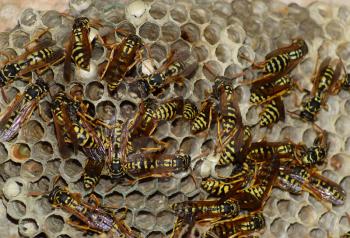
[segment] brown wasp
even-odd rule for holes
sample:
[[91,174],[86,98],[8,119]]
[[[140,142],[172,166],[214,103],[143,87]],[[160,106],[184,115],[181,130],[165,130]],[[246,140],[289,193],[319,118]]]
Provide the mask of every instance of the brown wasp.
[[69,213],[79,220],[79,221],[68,220],[67,223],[76,228],[80,230],[87,231],[91,231],[100,234],[105,233],[112,237],[119,237],[134,238],[141,237],[134,233],[131,229],[125,222],[122,218],[117,218],[114,212],[108,208],[100,206],[100,201],[95,195],[91,195],[88,202],[84,201],[79,193],[71,193],[68,189],[57,186],[52,189],[49,195],[49,201],[54,207],[62,209]]
[[23,93],[17,95],[5,113],[0,120],[0,137],[1,141],[8,141],[15,137],[18,133],[20,129],[30,118],[33,112],[42,98],[45,97],[48,91],[48,84],[41,79],[37,79],[35,83],[32,83],[27,86]]

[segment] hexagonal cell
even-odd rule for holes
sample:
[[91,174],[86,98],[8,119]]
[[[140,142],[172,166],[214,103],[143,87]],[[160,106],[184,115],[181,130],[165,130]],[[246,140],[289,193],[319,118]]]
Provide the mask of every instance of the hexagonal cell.
[[54,152],[53,149],[52,145],[49,142],[45,141],[41,141],[37,143],[33,146],[33,157],[34,155],[36,159],[46,159],[44,160],[50,159]]
[[14,161],[8,161],[0,165],[0,171],[2,175],[3,178],[6,179],[9,177],[15,177],[20,175],[21,164],[13,162]]
[[157,193],[151,195],[146,199],[146,203],[145,206],[149,209],[156,212],[157,211],[162,210],[167,208],[167,197],[163,194],[159,192],[155,192]]
[[35,219],[33,218],[25,218],[19,221],[18,230],[20,234],[21,235],[27,237],[31,237],[38,232],[39,228],[39,226]]
[[158,213],[156,217],[157,221],[156,223],[160,230],[161,229],[167,231],[173,228],[175,219],[176,218],[172,212],[167,211],[163,211],[159,213]]
[[338,134],[339,135],[346,135],[350,134],[348,132],[347,121],[349,121],[349,118],[346,116],[342,116],[338,117],[338,118],[335,123],[335,127],[336,131]]
[[170,154],[174,153],[178,150],[179,146],[179,145],[176,139],[175,139],[171,137],[167,137],[161,140],[169,145],[167,146],[169,147],[167,147],[165,152],[164,153]]
[[312,229],[310,232],[310,237],[313,238],[326,238],[328,237],[326,232],[324,230],[320,229]]
[[59,159],[53,159],[55,160],[51,160],[47,162],[45,171],[47,175],[52,176],[59,174],[59,169],[61,162],[61,160]]
[[331,211],[325,213],[320,217],[319,221],[319,225],[323,228],[327,230],[331,230],[336,226],[337,222],[337,215],[335,214]]
[[125,200],[126,202],[126,206],[129,208],[140,208],[144,206],[144,195],[137,191],[135,191],[127,195]]
[[188,13],[186,7],[184,5],[180,4],[176,4],[170,12],[170,14],[173,20],[174,20],[181,23],[186,21],[188,17]]
[[146,179],[138,182],[138,187],[137,185],[138,191],[139,191],[146,195],[147,194],[153,193],[156,189],[157,185],[157,180],[155,179]]
[[188,23],[181,26],[181,35],[182,39],[183,39],[188,42],[192,43],[200,40],[201,34],[200,35],[200,30],[196,25],[191,23]]
[[60,216],[56,215],[50,215],[50,216],[46,218],[45,222],[45,226],[50,232],[55,233],[61,232],[63,228],[65,223],[64,219]]
[[54,210],[54,209],[46,197],[39,197],[36,201],[35,199],[34,205],[36,208],[36,212],[39,214],[45,215],[48,214]]
[[21,26],[25,27],[29,27],[34,26],[37,21],[38,15],[36,11],[34,9],[28,8],[23,11],[20,17],[20,22]]
[[26,144],[22,143],[15,143],[17,144],[13,144],[11,148],[11,159],[15,161],[21,162],[25,161],[30,157],[31,153],[30,147]]
[[215,53],[218,60],[224,63],[229,61],[230,60],[232,56],[231,54],[231,50],[229,46],[225,44],[219,44],[216,48]]
[[204,37],[209,44],[213,45],[217,43],[220,39],[220,26],[216,24],[209,24],[204,30]]
[[155,41],[158,39],[160,32],[160,28],[159,26],[155,24],[150,22],[145,22],[139,29],[139,35],[143,38],[147,39],[151,41]]
[[12,218],[16,220],[18,220],[26,214],[26,205],[23,201],[17,200],[12,200],[7,203],[7,214]]
[[167,195],[168,196],[176,192],[177,192],[177,186],[179,181],[175,179],[171,178],[159,178],[158,181],[158,190],[162,193]]
[[213,82],[218,75],[222,75],[222,69],[221,64],[216,61],[208,61],[204,64],[203,65],[202,72],[206,79]]
[[289,216],[294,213],[297,212],[296,209],[295,205],[292,201],[288,200],[281,200],[277,203],[277,207],[281,216]]
[[344,28],[343,24],[339,21],[335,19],[333,19],[326,25],[325,30],[329,37],[334,40],[341,39],[343,38],[344,32]]
[[265,31],[267,35],[269,35],[270,38],[275,38],[279,36],[280,36],[281,32],[281,28],[279,26],[279,21],[271,17],[267,17],[264,19],[263,26]]
[[270,230],[272,233],[273,234],[277,236],[277,237],[286,230],[288,226],[288,222],[284,221],[282,218],[278,218],[276,219],[271,223]]
[[193,21],[198,24],[202,24],[207,23],[210,19],[210,13],[207,11],[208,10],[203,8],[197,7],[190,9],[190,16]]
[[12,42],[13,46],[17,48],[23,49],[25,45],[26,44],[28,43],[30,39],[28,34],[26,32],[19,30],[15,30],[17,31],[12,32],[10,36],[10,42]]
[[180,39],[176,41],[170,45],[170,50],[174,52],[181,52],[183,54],[187,54],[185,53],[190,52],[190,47],[187,42],[181,39]]
[[181,33],[181,31],[179,27],[175,24],[172,22],[167,22],[161,26],[161,31],[162,35],[161,36],[161,40],[165,41],[166,42],[172,42],[176,40],[180,37]]
[[199,46],[194,46],[192,49],[192,51],[194,54],[198,62],[200,62],[206,60],[208,56],[209,52],[206,46],[204,45],[197,45]]
[[155,2],[157,3],[152,4],[151,9],[150,7],[149,14],[155,19],[162,19],[167,13],[167,5],[164,4],[160,2]]
[[116,108],[114,104],[110,101],[103,101],[99,103],[96,108],[96,112],[99,118],[105,121],[110,120],[111,120],[115,117],[116,113]]
[[29,180],[34,181],[40,178],[43,172],[43,165],[39,162],[33,160],[29,160],[22,164],[20,175],[21,173],[21,177],[22,177]]
[[49,28],[53,28],[61,25],[62,23],[62,17],[60,13],[56,11],[52,10],[50,10],[46,12],[41,16],[42,23]]
[[140,211],[136,214],[135,219],[136,226],[140,228],[141,229],[148,230],[152,230],[156,223],[156,219],[154,215],[147,211]]
[[181,188],[181,192],[183,192],[185,194],[190,193],[196,190],[197,189],[196,186],[194,179],[190,176],[188,176],[186,177],[181,179],[180,188]]
[[5,95],[7,96],[8,102],[5,104],[9,104],[9,102],[12,102],[16,96],[17,94],[18,96],[19,90],[17,88],[13,87],[10,87],[6,89],[6,87],[4,91],[5,91]]
[[51,184],[49,179],[46,177],[45,176],[41,177],[37,182],[31,184],[30,188],[35,191],[40,192],[44,192],[42,193],[48,192]]
[[120,105],[120,113],[124,119],[125,117],[126,119],[131,118],[135,115],[137,108],[137,106],[132,102],[125,100],[126,101],[122,101]]
[[289,237],[297,238],[300,237],[306,237],[308,233],[306,227],[299,223],[294,223],[290,225],[287,230],[287,233]]
[[193,137],[187,137],[183,139],[181,143],[180,148],[185,154],[191,154],[196,150],[197,144],[196,139]]
[[123,195],[117,192],[112,192],[112,193],[105,196],[104,200],[104,204],[107,206],[111,206],[122,207],[124,204],[124,199]]
[[93,101],[97,101],[101,99],[103,95],[104,89],[104,85],[98,82],[95,81],[90,83],[86,86],[85,94],[89,99]]
[[4,185],[3,184],[2,190],[4,195],[7,199],[11,199],[18,196],[22,192],[23,184],[22,182],[17,179],[19,178],[11,178],[7,180],[6,181]]
[[3,143],[0,143],[0,163],[2,163],[6,160],[8,159],[8,152],[6,148]]
[[240,24],[233,24],[235,25],[230,25],[226,30],[228,38],[233,42],[238,44],[242,44],[244,41],[246,37],[246,33],[245,31]]
[[302,207],[299,212],[299,214],[298,214],[300,219],[303,223],[304,224],[314,224],[317,220],[317,214],[315,210],[312,206],[308,205],[303,207]]
[[29,122],[25,124],[21,130],[22,137],[25,141],[30,143],[34,143],[42,139],[44,135],[44,129],[40,123],[38,121],[34,120],[30,120]]
[[65,175],[73,179],[73,178],[77,178],[82,172],[83,169],[81,164],[78,160],[74,159],[67,159],[69,160],[65,160],[64,163],[63,168]]

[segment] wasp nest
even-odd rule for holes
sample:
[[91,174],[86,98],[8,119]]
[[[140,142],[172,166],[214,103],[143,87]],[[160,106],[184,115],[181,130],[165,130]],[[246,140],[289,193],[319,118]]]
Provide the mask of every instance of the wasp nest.
[[[144,40],[153,58],[158,62],[164,60],[171,50],[188,51],[198,62],[199,67],[195,75],[182,86],[171,86],[165,94],[168,98],[178,95],[198,103],[206,98],[205,92],[210,90],[216,75],[233,77],[251,64],[237,56],[242,52],[248,57],[260,61],[272,50],[290,43],[292,38],[303,37],[310,48],[307,57],[292,73],[305,88],[311,89],[311,78],[318,55],[323,56],[340,57],[347,68],[350,56],[350,36],[345,33],[349,30],[350,10],[347,6],[338,7],[316,2],[305,8],[295,4],[285,5],[276,1],[250,0],[217,1],[205,0],[157,0],[137,1],[127,4],[122,1],[111,1],[70,0],[70,14],[74,16],[82,15],[94,19],[102,19],[111,26],[137,33]],[[58,183],[69,187],[72,191],[87,195],[81,180],[85,158],[81,152],[65,160],[60,157],[52,123],[48,124],[36,111],[13,141],[0,143],[0,184],[3,194],[0,206],[0,237],[81,237],[82,233],[64,222],[69,215],[61,210],[52,208],[45,197],[27,196],[30,191],[46,192],[54,176],[61,175]],[[126,222],[148,238],[165,237],[171,233],[176,218],[168,206],[174,202],[203,199],[208,195],[199,189],[188,174],[172,178],[161,178],[137,182],[134,186],[119,185],[113,186],[108,177],[102,177],[93,193],[107,206],[127,206]],[[350,210],[349,195],[343,206],[328,209],[307,193],[297,197],[275,188],[263,211],[266,219],[266,228],[261,237],[337,237],[346,232],[349,225],[345,212]],[[350,159],[347,153],[350,152],[350,130],[347,125],[350,120],[350,93],[342,90],[338,95],[329,97],[329,109],[320,111],[317,123],[328,132],[330,146],[327,165],[323,169],[322,174],[340,184],[346,191],[350,191]],[[50,77],[67,90],[79,90],[93,107],[98,118],[105,119],[115,113],[122,119],[130,118],[136,111],[139,100],[122,87],[114,98],[109,96],[105,82],[98,80],[94,71],[89,75],[77,76],[69,85],[62,80],[62,64],[51,69],[42,77]],[[21,54],[25,45],[39,32],[48,28],[47,37],[52,37],[61,47],[68,39],[72,23],[71,19],[53,10],[43,12],[27,8],[20,17],[19,25],[11,31],[0,34],[1,50],[13,55]],[[210,133],[206,139],[198,138],[191,134],[188,125],[178,119],[160,124],[155,136],[171,144],[166,152],[172,153],[179,148],[194,157],[208,150],[212,150],[215,143],[215,132]],[[293,119],[288,114],[286,120],[277,124],[271,129],[256,130],[254,137],[277,141],[288,138],[296,142],[303,142],[310,147],[316,135],[309,124]],[[257,123],[259,108],[249,105],[249,87],[240,85],[240,105],[244,122],[250,124]],[[106,60],[107,50],[97,42],[93,50],[92,63],[97,66]],[[23,91],[25,84],[19,81],[4,89],[8,98],[13,99],[18,91]],[[302,95],[293,93],[285,99],[287,110],[295,110],[295,101],[302,101]],[[48,97],[40,102],[43,110],[47,109],[50,102]],[[2,113],[8,106],[3,99],[0,103]],[[202,173],[207,173],[208,168],[200,168]]]

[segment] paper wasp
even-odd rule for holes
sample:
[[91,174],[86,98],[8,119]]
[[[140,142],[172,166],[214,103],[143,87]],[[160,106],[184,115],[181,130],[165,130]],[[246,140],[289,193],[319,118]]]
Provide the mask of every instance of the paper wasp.
[[90,62],[92,55],[92,43],[96,37],[103,43],[102,39],[99,35],[96,29],[91,26],[94,25],[99,26],[98,22],[92,22],[86,17],[76,17],[74,21],[72,28],[72,32],[66,49],[66,55],[64,65],[64,79],[69,82],[71,79],[71,62],[73,62],[77,67],[86,71],[90,71]]
[[195,104],[191,101],[190,100],[186,100],[184,101],[183,110],[183,118],[186,120],[192,120],[196,117],[198,113],[198,109]]
[[265,220],[263,214],[259,212],[260,213],[251,213],[240,215],[240,216],[222,220],[215,222],[205,234],[204,237],[207,238],[225,238],[244,237],[248,237],[248,235],[256,231],[262,230],[265,226]]
[[59,148],[62,155],[66,155],[66,144],[72,144],[75,151],[77,151],[78,145],[88,157],[92,159],[103,160],[106,155],[106,150],[109,146],[109,140],[106,138],[101,129],[99,129],[92,119],[89,119],[89,115],[84,111],[82,104],[78,101],[70,98],[63,92],[59,92],[53,99],[51,111],[52,111],[55,130]]
[[196,117],[193,118],[193,120],[191,120],[191,131],[193,134],[197,134],[206,130],[209,129],[211,124],[213,115],[214,113],[213,111],[214,103],[212,99],[209,98],[202,102],[201,108],[199,111],[199,112]]
[[45,97],[48,91],[48,86],[42,79],[37,79],[35,83],[32,83],[27,86],[22,94],[17,95],[5,113],[0,120],[0,137],[1,141],[8,141],[15,137],[18,133],[20,129],[30,118],[33,112],[36,108],[42,98]]
[[132,34],[128,34],[119,44],[115,44],[112,46],[112,50],[110,54],[109,59],[102,73],[101,78],[107,81],[108,91],[113,94],[116,90],[122,80],[126,75],[134,66],[137,62],[140,57],[141,48],[143,45],[141,38],[136,35]]
[[[344,190],[339,185],[327,178],[313,171],[310,171],[303,167],[294,163],[288,163],[280,166],[280,170],[282,173],[284,178],[289,178],[284,180],[280,188],[285,189],[291,188],[294,193],[299,190],[298,186],[302,188],[303,190],[308,192],[320,201],[325,200],[335,205],[340,205],[344,204],[346,194]],[[298,183],[301,185],[294,185]],[[290,180],[291,184],[288,184]]]
[[279,121],[284,121],[285,119],[285,110],[283,102],[280,96],[268,102],[263,106],[263,110],[259,115],[260,119],[258,123],[259,123],[260,127],[271,127],[272,123],[276,123]]
[[177,97],[173,99],[171,99],[160,104],[154,111],[153,116],[157,121],[164,120],[171,120],[177,115],[181,115],[183,112],[184,101],[182,97]]
[[[306,43],[303,39],[295,39],[289,46],[283,47],[275,50],[271,52],[265,56],[265,61],[258,63],[254,63],[253,68],[261,69],[264,74],[273,74],[280,73],[287,74],[295,68],[303,59],[308,52],[308,47]],[[241,55],[241,57],[250,61],[245,55]]]
[[158,120],[154,117],[156,108],[156,101],[152,99],[146,99],[139,104],[139,108],[138,111],[134,117],[133,122],[133,126],[134,128],[132,132],[132,136],[138,136],[142,135],[147,136],[151,136],[156,128],[158,124]]
[[86,231],[91,231],[99,234],[106,233],[112,237],[121,237],[134,238],[138,237],[124,221],[122,218],[117,218],[113,211],[104,207],[100,206],[99,199],[92,194],[89,199],[91,201],[89,202],[84,201],[79,193],[72,193],[67,190],[68,189],[57,186],[50,192],[48,200],[53,206],[57,208],[61,208],[72,215],[80,221],[67,220],[67,223],[76,228],[80,230]]
[[[318,72],[313,82],[313,87],[310,96],[302,105],[303,109],[301,111],[289,112],[293,115],[296,115],[303,120],[313,122],[316,120],[316,116],[320,111],[322,107],[326,107],[327,98],[331,94],[338,92],[340,85],[338,81],[340,77],[342,66],[342,62],[338,59],[331,63],[331,58],[328,57],[322,62],[318,70]],[[332,63],[336,64],[334,69]]]

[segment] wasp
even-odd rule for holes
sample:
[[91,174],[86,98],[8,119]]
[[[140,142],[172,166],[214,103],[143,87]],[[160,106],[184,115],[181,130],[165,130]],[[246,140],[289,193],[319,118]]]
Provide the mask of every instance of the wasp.
[[190,167],[191,163],[191,157],[188,155],[181,152],[178,152],[174,154],[163,154],[152,152],[145,153],[136,153],[128,155],[122,162],[122,167],[126,174],[133,179],[139,180],[151,177],[166,177],[173,176],[174,174],[187,171]]
[[57,208],[61,208],[72,215],[77,218],[81,222],[76,222],[69,219],[67,223],[76,228],[80,230],[87,231],[91,231],[99,234],[106,233],[113,237],[121,237],[134,238],[138,237],[124,221],[124,220],[115,216],[114,212],[106,208],[99,206],[99,202],[98,198],[93,195],[90,196],[90,202],[85,202],[81,197],[80,193],[71,193],[65,188],[57,186],[50,192],[48,200],[53,206]]
[[126,75],[135,65],[140,59],[141,48],[143,45],[141,38],[138,36],[133,34],[129,34],[124,38],[120,44],[115,44],[112,48],[108,61],[100,78],[107,81],[108,90],[112,93],[115,92],[121,81]]
[[39,78],[35,83],[30,84],[27,86],[22,94],[17,95],[5,113],[0,120],[0,139],[3,141],[8,141],[15,137],[18,133],[20,129],[29,119],[36,108],[41,99],[47,95],[48,89],[48,84]]
[[98,183],[103,169],[105,164],[105,160],[99,160],[88,158],[84,168],[83,179],[83,183],[84,187],[86,190],[94,188]]
[[331,94],[333,94],[339,90],[339,84],[338,80],[340,76],[342,68],[342,63],[339,59],[335,61],[335,67],[334,69],[331,60],[332,59],[328,57],[322,62],[318,70],[318,72],[313,82],[313,87],[310,96],[302,105],[303,109],[299,112],[289,112],[293,115],[296,115],[303,120],[313,122],[316,120],[316,116],[320,111],[322,106],[326,107],[327,98]]
[[68,97],[64,92],[59,92],[54,98],[51,109],[53,116],[54,125],[60,151],[63,155],[65,154],[66,144],[73,144],[74,150],[77,151],[77,147],[80,146],[85,154],[89,157],[95,159],[100,160],[105,158],[106,154],[105,150],[109,147],[109,141],[100,129],[89,118],[89,116],[82,107],[81,103]]
[[182,114],[184,119],[187,120],[191,121],[192,120],[196,117],[198,113],[198,109],[196,105],[191,101],[187,99],[187,100],[184,101],[183,110]]
[[230,163],[234,163],[241,162],[244,158],[247,152],[252,140],[251,127],[249,126],[244,126],[238,128],[233,135],[228,138],[224,141],[222,145],[223,147],[218,164],[219,165],[226,165]]
[[234,199],[228,199],[224,201],[216,200],[210,200],[192,201],[188,201],[172,204],[171,207],[175,214],[182,219],[187,222],[200,221],[207,220],[220,219],[226,217],[234,217],[238,215],[240,211],[239,202]]
[[136,114],[133,119],[134,128],[132,132],[132,136],[138,136],[140,135],[151,136],[154,132],[159,122],[154,115],[155,115],[156,107],[156,101],[152,99],[146,99],[139,104],[139,108],[137,113]]
[[181,115],[183,111],[184,101],[182,97],[176,97],[176,98],[169,100],[159,105],[154,111],[153,116],[157,121],[164,120],[171,120],[177,115]]
[[71,79],[71,62],[73,62],[77,67],[86,71],[90,71],[90,62],[92,55],[92,43],[97,37],[103,43],[102,39],[99,35],[96,29],[90,25],[99,25],[98,23],[94,24],[86,17],[76,17],[74,21],[71,34],[70,39],[66,48],[66,55],[64,65],[64,79],[69,82]]
[[341,186],[321,175],[316,172],[308,170],[302,166],[297,165],[293,164],[282,165],[279,170],[285,174],[290,176],[290,178],[300,183],[303,190],[308,192],[320,201],[325,200],[335,205],[340,205],[344,204],[346,193]]
[[193,134],[197,134],[206,130],[209,129],[209,128],[211,124],[213,115],[213,111],[214,103],[212,99],[208,98],[208,99],[203,102],[202,101],[201,109],[200,109],[198,114],[197,115],[191,122],[191,131]]
[[272,123],[276,123],[279,121],[284,121],[285,119],[285,110],[283,102],[280,96],[268,102],[264,105],[263,110],[259,115],[259,122],[260,127],[271,127]]
[[341,236],[341,238],[346,238],[350,237],[350,231],[347,232],[347,233]]
[[[219,131],[220,138],[227,138],[236,127],[243,126],[242,119],[239,106],[238,105],[238,96],[234,89],[232,85],[232,80],[228,78],[222,77],[218,77],[215,81],[213,92],[214,96],[219,99],[220,103],[219,104],[219,110],[221,115],[222,127],[222,135]],[[220,129],[220,125],[218,125],[218,129]]]
[[[286,74],[293,70],[303,59],[308,52],[308,47],[306,43],[303,39],[295,39],[289,46],[283,47],[275,50],[271,52],[265,56],[265,61],[258,63],[254,63],[252,67],[262,70],[263,74],[275,74],[277,73]],[[241,57],[250,61],[246,56],[241,55]]]
[[256,164],[249,160],[245,160],[239,168],[239,172],[235,171],[235,175],[225,179],[219,180],[211,178],[207,178],[202,180],[201,185],[204,190],[213,196],[220,197],[225,195],[235,190],[239,190],[243,189],[251,184],[255,176]]
[[254,232],[263,229],[265,226],[265,221],[264,217],[262,213],[251,213],[249,214],[244,214],[237,217],[230,218],[222,220],[215,222],[205,234],[204,237],[209,238],[219,238],[217,237],[224,238],[245,237]]

